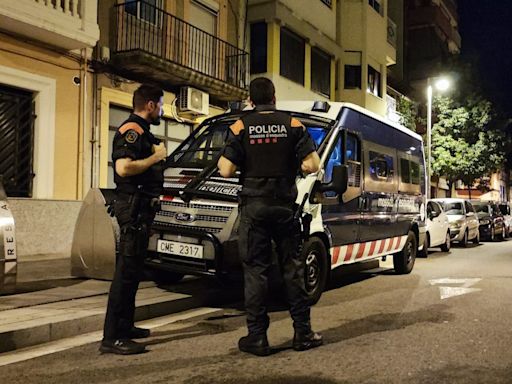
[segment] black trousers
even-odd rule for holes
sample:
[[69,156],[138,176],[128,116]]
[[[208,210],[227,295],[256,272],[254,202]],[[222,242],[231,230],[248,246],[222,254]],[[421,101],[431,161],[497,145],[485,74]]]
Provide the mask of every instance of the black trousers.
[[290,312],[295,330],[302,333],[310,332],[310,308],[307,302],[304,279],[304,262],[299,253],[300,237],[300,230],[299,223],[293,221],[293,204],[274,199],[256,198],[244,198],[241,207],[241,217],[239,229],[239,252],[243,263],[245,303],[247,315],[247,323],[249,334],[265,334],[269,326],[266,303],[268,292],[269,273],[272,262],[272,239],[276,244],[280,267],[285,286]]
[[149,230],[155,215],[155,211],[150,205],[150,199],[142,198],[134,202],[132,196],[123,194],[116,200],[114,208],[116,217],[121,230],[114,276],[110,289],[104,327],[104,340],[129,339],[128,333],[134,324],[135,298],[138,287],[143,274],[144,260],[146,256],[149,237]]

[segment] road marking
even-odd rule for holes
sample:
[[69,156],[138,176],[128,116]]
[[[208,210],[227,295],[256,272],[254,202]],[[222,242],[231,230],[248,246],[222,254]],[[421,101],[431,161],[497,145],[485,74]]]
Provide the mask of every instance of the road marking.
[[[435,279],[429,280],[431,285],[444,285],[439,287],[440,296],[441,300],[474,292],[481,291],[481,289],[477,288],[469,288],[483,279],[479,278],[441,278],[439,279]],[[445,285],[452,285],[450,286],[443,286]]]
[[[64,339],[58,340],[35,346],[0,354],[0,366],[3,366],[39,357],[92,343],[100,341],[103,335],[102,330]],[[218,308],[198,308],[195,309],[160,317],[139,322],[137,325],[150,329],[157,328],[166,325],[178,322],[202,317],[215,315],[223,312],[223,310]],[[182,325],[178,325],[176,329],[189,326],[184,323]]]

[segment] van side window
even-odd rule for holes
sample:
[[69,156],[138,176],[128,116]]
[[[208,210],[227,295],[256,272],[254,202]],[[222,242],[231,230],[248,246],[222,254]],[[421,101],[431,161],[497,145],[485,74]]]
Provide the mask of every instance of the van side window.
[[348,187],[354,187],[359,188],[361,184],[361,163],[359,147],[359,142],[358,137],[352,134],[347,133],[346,138],[346,163],[348,167]]
[[393,158],[388,155],[372,151],[369,151],[369,169],[371,177],[376,181],[381,181],[386,182],[393,177],[393,171],[394,167],[393,162]]
[[334,167],[343,163],[342,148],[342,137],[339,133],[335,145],[334,145],[326,165],[325,170],[324,179],[324,183],[329,183],[332,179],[332,171]]
[[408,183],[418,185],[420,184],[420,168],[419,163],[413,160],[409,160],[404,158],[400,158],[400,175],[402,183]]

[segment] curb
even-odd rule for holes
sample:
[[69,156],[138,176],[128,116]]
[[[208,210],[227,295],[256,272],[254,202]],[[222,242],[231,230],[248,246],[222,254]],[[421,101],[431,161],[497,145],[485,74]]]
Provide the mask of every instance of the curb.
[[[83,334],[101,330],[103,326],[108,295],[103,294],[84,298],[68,300],[22,308],[0,311],[0,353],[3,353]],[[201,301],[190,295],[169,292],[155,287],[139,289],[137,297],[135,317],[136,321],[146,320],[192,309],[200,305]]]

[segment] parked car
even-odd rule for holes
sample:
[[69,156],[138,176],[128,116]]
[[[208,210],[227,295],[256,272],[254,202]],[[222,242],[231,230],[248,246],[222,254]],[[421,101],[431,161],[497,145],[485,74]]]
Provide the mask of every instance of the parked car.
[[480,239],[479,230],[479,221],[472,205],[469,201],[461,198],[440,198],[431,200],[440,203],[450,222],[450,232],[452,241],[456,241],[465,248],[470,240],[475,244],[478,244]]
[[512,219],[510,203],[506,202],[502,202],[497,204],[504,218],[505,225],[506,231],[506,236],[509,237],[511,233],[512,225]]
[[495,241],[497,236],[502,240],[504,240],[506,236],[506,229],[503,216],[496,203],[489,201],[473,201],[472,203],[479,219],[479,226],[480,238],[484,238],[491,241]]
[[450,222],[440,203],[439,202],[431,200],[427,202],[426,227],[427,231],[423,248],[420,252],[420,256],[427,257],[428,255],[428,248],[441,246],[440,247],[442,251],[447,252],[450,250],[451,245]]

